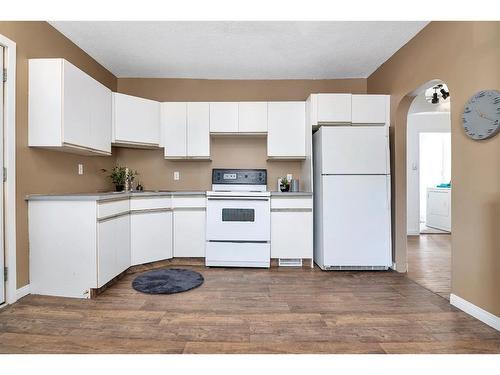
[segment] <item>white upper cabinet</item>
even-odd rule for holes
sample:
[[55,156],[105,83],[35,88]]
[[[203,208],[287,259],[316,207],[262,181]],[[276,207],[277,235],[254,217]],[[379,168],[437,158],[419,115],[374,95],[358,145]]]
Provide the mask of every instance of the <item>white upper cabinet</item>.
[[56,58],[52,59],[29,59],[29,146],[36,147],[42,147],[89,155],[111,155],[112,95],[109,89],[64,59]]
[[187,107],[187,158],[199,158],[206,159],[210,158],[210,120],[209,103],[203,102],[188,102]]
[[268,115],[268,102],[240,102],[238,105],[239,118],[238,127],[238,132],[243,133],[267,133],[268,129],[267,125]]
[[352,118],[351,113],[352,113],[351,106],[351,94],[317,94],[317,124],[325,124],[350,123]]
[[162,108],[161,112],[162,116],[163,139],[164,153],[166,159],[184,159],[189,158],[206,159],[210,158],[210,120],[209,103],[201,102],[169,102],[161,104]]
[[389,95],[352,95],[352,124],[385,124],[388,118],[389,104]]
[[117,145],[122,145],[136,147],[158,147],[160,143],[160,103],[156,101],[151,100],[119,93],[113,93],[113,143]]
[[162,126],[164,153],[165,158],[171,158],[178,159],[187,157],[187,103],[183,102],[167,102],[161,104],[162,108],[161,115],[162,113]]
[[268,102],[268,125],[267,152],[269,158],[286,159],[304,159],[306,155],[305,125],[306,121],[305,116],[305,102]]
[[209,117],[210,123],[210,133],[238,133],[238,102],[211,102],[210,105],[210,113]]

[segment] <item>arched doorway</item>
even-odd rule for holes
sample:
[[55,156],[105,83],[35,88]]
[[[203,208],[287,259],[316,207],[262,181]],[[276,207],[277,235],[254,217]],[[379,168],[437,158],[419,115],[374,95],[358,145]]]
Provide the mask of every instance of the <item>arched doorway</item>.
[[450,94],[445,82],[434,80],[426,83],[413,92],[406,120],[406,211],[407,257],[408,277],[430,290],[448,299],[451,291],[451,139]]

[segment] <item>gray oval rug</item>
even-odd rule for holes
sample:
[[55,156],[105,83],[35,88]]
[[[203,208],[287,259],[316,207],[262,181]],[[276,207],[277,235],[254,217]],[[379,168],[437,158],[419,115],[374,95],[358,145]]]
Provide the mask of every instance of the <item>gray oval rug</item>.
[[132,283],[132,287],[136,290],[144,293],[153,294],[170,294],[182,292],[198,287],[204,282],[203,276],[197,272],[185,269],[180,269],[171,268],[167,269],[163,269],[150,271],[142,274],[135,278]]

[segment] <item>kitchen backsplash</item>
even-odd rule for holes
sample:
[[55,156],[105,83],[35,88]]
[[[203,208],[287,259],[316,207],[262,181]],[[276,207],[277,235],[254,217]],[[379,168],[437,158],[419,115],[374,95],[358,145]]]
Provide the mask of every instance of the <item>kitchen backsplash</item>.
[[[113,152],[116,156],[116,164],[125,165],[140,172],[136,182],[140,181],[145,189],[192,190],[211,190],[211,174],[212,168],[266,168],[268,172],[268,189],[272,191],[277,190],[277,178],[290,173],[296,178],[300,178],[301,169],[303,161],[267,161],[267,141],[265,136],[217,136],[211,138],[211,161],[185,160],[164,160],[163,149],[157,150],[146,150],[114,147]],[[179,181],[174,181],[174,171],[180,171],[180,177]]]

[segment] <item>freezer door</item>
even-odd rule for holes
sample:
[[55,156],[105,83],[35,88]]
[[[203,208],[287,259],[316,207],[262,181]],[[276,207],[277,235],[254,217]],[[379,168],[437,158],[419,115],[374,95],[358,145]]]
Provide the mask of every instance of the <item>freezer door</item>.
[[322,176],[323,200],[323,242],[324,266],[377,266],[390,267],[392,262],[391,245],[390,197],[390,176],[377,175],[373,176]]
[[389,145],[388,128],[384,126],[349,126],[335,127],[323,127],[320,129],[321,135],[321,148],[322,152],[321,159],[321,174],[390,174],[389,159]]

